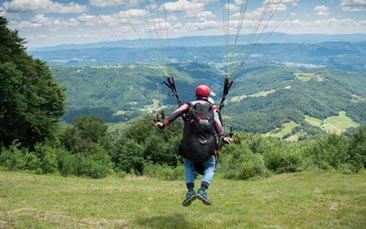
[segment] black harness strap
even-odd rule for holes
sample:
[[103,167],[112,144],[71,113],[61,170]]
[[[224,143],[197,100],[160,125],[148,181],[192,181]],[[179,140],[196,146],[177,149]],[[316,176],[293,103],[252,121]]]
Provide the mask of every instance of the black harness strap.
[[228,76],[227,78],[227,74],[225,77],[224,84],[223,93],[221,101],[219,106],[219,110],[221,110],[224,106],[224,102],[229,92],[229,90],[233,84],[234,82],[234,80],[229,81]]
[[[225,100],[227,95],[228,95],[229,91],[232,86],[234,82],[234,80],[231,80],[231,82],[226,74],[224,82],[223,94],[219,105],[218,112],[221,123],[222,121],[221,110],[223,109]],[[231,121],[230,124],[230,131],[229,136],[232,137],[233,135],[233,127]]]
[[[181,101],[177,92],[175,83],[174,78],[175,77],[171,76],[169,77],[164,81],[163,82],[171,91],[173,96],[174,95],[176,98],[176,100],[179,107],[183,105],[182,101]],[[187,117],[185,116],[187,115],[182,115],[182,120],[185,121]]]
[[176,97],[177,102],[179,106],[182,106],[183,104],[181,101],[177,92],[175,83],[174,78],[175,77],[171,76],[169,77],[164,81],[162,82],[171,90],[172,94]]

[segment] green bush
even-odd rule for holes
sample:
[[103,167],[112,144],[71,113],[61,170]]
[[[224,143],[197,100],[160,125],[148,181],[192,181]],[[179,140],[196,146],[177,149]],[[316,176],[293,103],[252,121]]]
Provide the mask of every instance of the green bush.
[[57,152],[57,167],[60,174],[64,176],[75,175],[77,174],[78,158],[73,154],[63,149],[59,149]]
[[366,168],[366,124],[365,124],[363,125],[362,125],[354,131],[352,135],[350,140],[349,157],[347,161],[350,166],[351,171],[355,172],[359,172],[360,171],[364,168]]
[[25,152],[24,159],[26,163],[26,168],[23,169],[25,169],[33,171],[40,171],[41,174],[41,167],[42,163],[40,159],[40,157],[39,159],[35,153],[27,152]]
[[57,149],[55,149],[47,145],[39,144],[38,143],[35,147],[35,153],[40,161],[40,165],[39,169],[40,169],[42,173],[53,173],[57,171],[57,157],[56,153]]
[[144,151],[144,147],[137,143],[132,139],[133,140],[128,140],[123,146],[118,154],[116,164],[116,168],[117,172],[119,171],[132,172],[132,170],[135,174],[142,175],[144,168],[144,156],[143,158]]
[[221,168],[225,178],[232,179],[247,179],[255,177],[264,177],[268,174],[265,165],[262,155],[257,153],[253,153],[250,148],[245,142],[241,142],[241,144],[237,145],[229,145],[224,148],[221,153],[222,154],[222,158],[220,163],[222,164]]
[[0,165],[4,166],[5,167],[9,170],[19,170],[26,169],[26,164],[25,156],[23,152],[23,150],[19,149],[20,144],[14,142],[7,148],[3,148],[3,150],[0,155]]
[[272,171],[276,173],[296,172],[301,170],[302,168],[301,167],[303,159],[301,153],[293,147],[293,148],[284,149],[280,149],[268,151],[264,154],[264,160],[267,168]]
[[77,171],[77,175],[83,176],[87,176],[93,178],[103,178],[109,175],[113,172],[112,168],[112,164],[109,157],[106,153],[101,153],[99,154],[95,154],[86,156],[78,155],[77,159],[78,159],[79,162]]
[[312,162],[314,167],[317,168],[327,170],[335,169],[337,170],[344,166],[342,165],[347,163],[349,157],[348,153],[349,145],[348,141],[344,135],[339,135],[331,134],[316,140],[308,144],[304,149],[304,156],[310,158]]
[[88,176],[88,177],[97,178],[102,178],[107,176],[112,173],[113,173],[113,165],[111,161],[111,159],[105,150],[98,144],[90,144],[88,148],[89,148],[90,152],[85,152],[82,154],[76,154],[76,158],[78,162],[77,167],[77,175]]

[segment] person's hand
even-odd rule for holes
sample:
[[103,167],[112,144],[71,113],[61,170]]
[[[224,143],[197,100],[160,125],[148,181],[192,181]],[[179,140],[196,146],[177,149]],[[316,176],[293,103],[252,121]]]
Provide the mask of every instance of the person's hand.
[[225,137],[221,140],[224,142],[228,144],[231,144],[233,142],[233,138],[229,137]]
[[155,126],[161,129],[164,129],[165,125],[161,122],[157,122],[156,121]]

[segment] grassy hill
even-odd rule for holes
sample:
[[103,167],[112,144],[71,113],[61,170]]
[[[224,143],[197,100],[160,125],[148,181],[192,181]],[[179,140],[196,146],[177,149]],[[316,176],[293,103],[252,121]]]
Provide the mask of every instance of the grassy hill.
[[208,191],[210,197],[215,203],[211,206],[206,206],[196,200],[190,207],[181,207],[181,201],[185,194],[185,189],[183,181],[164,181],[141,177],[131,177],[121,178],[111,177],[100,180],[70,177],[66,178],[54,175],[36,175],[13,172],[0,172],[0,228],[182,228],[362,228],[366,228],[366,193],[366,174],[347,175],[320,172],[285,174],[261,180],[245,181],[233,181],[216,178]]
[[[312,135],[330,128],[330,124],[343,126],[338,129],[343,131],[366,121],[366,92],[363,85],[366,85],[366,75],[362,73],[333,70],[324,68],[290,67],[275,63],[247,63],[237,75],[231,76],[235,83],[228,97],[227,103],[223,112],[225,123],[231,115],[235,130],[256,133],[267,133],[282,138],[287,138],[295,134],[300,138],[308,134]],[[52,68],[57,80],[66,88],[67,110],[65,121],[71,122],[73,118],[87,114],[93,114],[102,117],[106,122],[115,123],[129,121],[143,114],[164,108],[167,113],[176,107],[175,97],[171,96],[168,88],[162,83],[165,78],[159,69],[144,65],[126,65],[128,66],[71,67],[73,68],[57,67]],[[207,84],[212,88],[214,100],[219,103],[222,93],[223,75],[220,67],[199,63],[171,64],[169,68],[175,78],[178,92],[182,101],[189,101],[194,99],[193,92],[196,86],[203,83]],[[328,122],[328,125],[312,125],[308,117]],[[340,112],[345,112],[342,119],[330,117],[338,116]],[[285,123],[294,123],[290,129]]]

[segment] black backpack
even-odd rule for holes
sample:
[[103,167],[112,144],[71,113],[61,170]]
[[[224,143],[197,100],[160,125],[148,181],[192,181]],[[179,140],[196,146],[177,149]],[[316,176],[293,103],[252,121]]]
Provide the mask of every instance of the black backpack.
[[195,103],[189,103],[190,109],[186,117],[185,123],[184,127],[183,138],[179,147],[181,155],[189,160],[193,162],[202,162],[207,160],[210,156],[214,154],[215,146],[214,112],[211,104],[204,102],[197,102]]

